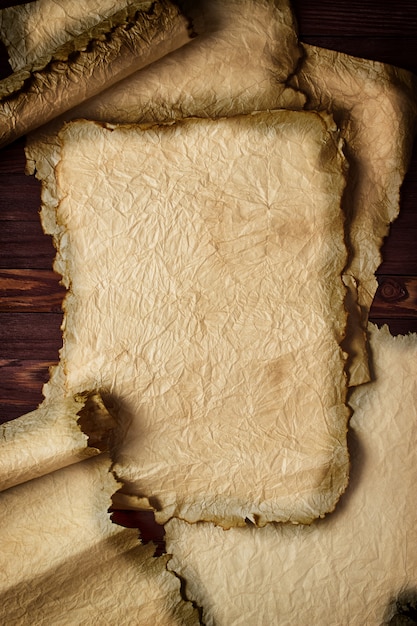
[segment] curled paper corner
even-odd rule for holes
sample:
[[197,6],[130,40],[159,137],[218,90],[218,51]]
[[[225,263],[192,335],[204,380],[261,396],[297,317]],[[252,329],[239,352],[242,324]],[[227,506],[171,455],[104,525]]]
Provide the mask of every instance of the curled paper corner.
[[81,393],[76,395],[77,400],[81,401],[82,405],[77,414],[78,418],[77,423],[82,432],[87,438],[87,443],[88,447],[96,449],[101,452],[107,451],[111,450],[112,440],[116,426],[116,421],[106,407],[100,392],[95,391]]
[[46,397],[43,403],[34,411],[2,425],[0,433],[0,491],[41,476],[99,454],[108,450],[115,424],[113,419],[105,408],[98,392],[77,394],[73,397],[58,397],[50,390],[56,383],[56,373],[53,368],[51,379],[44,388],[47,396],[52,393],[52,397]]

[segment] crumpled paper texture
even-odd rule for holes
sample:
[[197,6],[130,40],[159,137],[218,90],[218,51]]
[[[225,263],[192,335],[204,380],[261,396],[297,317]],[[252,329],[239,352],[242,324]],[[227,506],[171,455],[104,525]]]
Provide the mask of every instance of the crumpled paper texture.
[[54,403],[45,403],[38,409],[17,419],[2,425],[0,441],[1,450],[0,463],[0,490],[4,490],[17,484],[28,481],[94,455],[98,450],[88,446],[88,438],[80,429],[77,424],[79,418],[78,413],[83,408],[83,402],[74,398],[62,398]]
[[417,574],[417,533],[414,496],[417,477],[417,450],[415,445],[417,433],[417,335],[391,337],[387,327],[379,329],[370,324],[370,343],[374,358],[375,381],[354,390],[351,401],[354,413],[350,423],[351,475],[349,487],[333,514],[308,526],[270,525],[261,529],[250,527],[225,531],[208,524],[189,525],[179,520],[172,520],[165,526],[168,552],[174,555],[169,565],[187,581],[187,595],[204,607],[203,620],[207,626],[278,623],[282,626],[321,624],[365,625],[374,626],[388,623],[395,608],[395,599],[405,591],[416,592]]
[[[221,0],[200,0],[187,6],[187,13],[199,35],[188,45],[173,52],[162,62],[156,62],[68,113],[64,119],[84,118],[116,123],[158,122],[185,117],[216,117],[276,108],[302,108],[306,97],[286,85],[287,78],[295,71],[301,52],[296,35],[294,19],[287,0],[229,0],[226,4]],[[33,11],[40,12],[43,8],[34,1]],[[43,39],[39,32],[35,43]],[[20,15],[19,22],[25,24],[24,17]],[[71,22],[65,26],[71,33]],[[26,24],[24,28],[27,32],[30,27]]]
[[225,526],[244,524],[247,517],[260,525],[273,520],[307,522],[333,509],[347,481],[345,359],[340,347],[346,320],[341,274],[346,261],[341,200],[345,184],[345,162],[332,118],[311,113],[281,111],[214,120],[193,119],[163,126],[109,127],[87,122],[73,122],[60,133],[61,149],[54,176],[46,187],[56,213],[54,235],[59,267],[70,290],[65,301],[66,314],[61,366],[64,388],[69,396],[97,388],[114,408],[121,443],[113,453],[116,472],[131,492],[152,502],[159,522],[177,516],[192,522],[205,518]]
[[121,10],[44,57],[38,58],[33,66],[26,66],[0,82],[0,145],[4,145],[47,122],[167,54],[190,41],[189,22],[169,0],[158,0],[158,2],[136,2]]
[[375,273],[381,261],[380,248],[389,231],[389,225],[398,216],[400,187],[409,163],[416,131],[417,107],[417,79],[409,72],[381,63],[353,57],[348,55],[303,44],[304,56],[298,71],[290,82],[307,95],[307,108],[313,110],[327,110],[332,112],[345,140],[345,153],[349,162],[349,173],[344,201],[346,220],[346,239],[349,251],[349,257],[344,279],[349,291],[347,305],[351,318],[343,346],[350,356],[348,364],[349,380],[351,387],[370,380],[365,333],[369,310],[377,287]]
[[[8,489],[0,494],[0,535],[2,543],[0,578],[0,618],[2,623],[25,625],[67,624],[88,625],[93,624],[126,625],[137,624],[143,626],[151,624],[191,626],[200,623],[197,610],[188,602],[181,599],[180,582],[176,576],[166,570],[167,557],[153,558],[153,546],[144,547],[139,544],[137,531],[124,529],[111,523],[107,512],[111,495],[118,486],[110,471],[110,460],[105,454],[52,472],[44,476]],[[25,447],[25,437],[21,437],[21,446]]]

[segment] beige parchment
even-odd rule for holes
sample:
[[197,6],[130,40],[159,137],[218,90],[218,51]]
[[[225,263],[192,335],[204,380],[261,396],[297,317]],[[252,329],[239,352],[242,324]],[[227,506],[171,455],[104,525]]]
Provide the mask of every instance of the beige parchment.
[[[231,24],[233,23],[231,19],[228,23],[227,16],[229,15],[225,12],[222,16],[221,9],[214,4],[213,13],[209,14],[210,15],[209,24],[211,24],[212,31],[211,33],[209,27],[208,34],[206,44],[204,44],[204,38],[202,44],[198,44],[201,46],[196,48],[194,44],[188,48],[189,53],[194,45],[194,50],[200,51],[201,57],[207,60],[207,56],[209,47],[205,47],[205,45],[210,46],[216,51],[218,55],[222,54],[225,59],[224,51],[225,53],[225,49],[221,44],[225,45],[224,42],[230,35]],[[353,365],[350,370],[351,384],[362,382],[366,379],[367,376],[365,360],[365,355],[363,347],[363,330],[359,329],[356,333],[357,334],[353,333],[354,339],[356,344],[355,346],[350,340],[349,344],[345,342],[345,348],[349,351],[351,363],[356,358],[354,353],[361,356],[361,359],[359,361],[359,369],[357,364],[355,365],[357,374],[353,375]],[[202,106],[203,102],[203,98],[201,99],[200,104],[198,99],[194,98],[190,98],[187,104],[187,96],[186,98],[187,91],[183,89],[184,85],[181,85],[182,93],[181,97],[179,101],[181,105],[180,107],[172,106],[170,114],[168,111],[168,116],[172,114],[173,111],[178,110],[182,113],[187,112],[187,106],[190,106],[189,102],[196,103],[198,104],[193,105],[199,107],[201,111],[204,107]],[[373,65],[376,67],[375,76],[374,76],[377,87],[381,86],[380,90],[382,94],[381,98],[383,101],[383,93],[384,89],[389,82],[386,80],[384,72],[386,73],[386,67],[379,64]],[[167,67],[170,71],[175,68],[175,61],[172,59],[176,56],[174,55],[168,59],[163,60],[160,64],[156,64],[155,68],[148,68],[145,72],[141,72],[140,75],[145,75],[145,85],[146,83],[146,75],[151,76],[151,80],[150,84],[152,85],[152,71],[160,72],[159,66],[163,67],[165,62],[167,62]],[[258,89],[259,85],[256,85],[256,88],[254,88],[249,91],[250,97],[246,104],[242,105],[247,107],[248,103],[253,107],[257,104],[261,104],[262,107],[262,102],[257,98],[259,98],[258,94],[265,92]],[[153,113],[151,111],[150,117],[155,116],[164,116],[161,112],[161,98],[158,102],[158,97],[156,97],[156,101],[155,110]],[[241,101],[244,102],[244,99],[225,98],[223,102],[232,102],[232,108],[235,108],[237,106],[241,106]],[[114,109],[115,114],[122,117],[126,115],[126,112],[120,108],[121,106],[124,107],[124,101],[123,104],[119,103],[119,107]],[[282,19],[282,12],[277,11],[278,6],[274,4],[275,8],[275,13],[274,15],[276,23],[279,23],[280,16]],[[410,143],[408,139],[408,144],[404,141],[401,145],[406,147],[401,149],[399,155],[397,155],[401,162],[402,155],[407,151],[407,145]],[[137,107],[136,109],[136,113],[134,113],[132,108],[127,107],[127,116],[128,118],[135,115],[137,116]],[[216,99],[215,98],[214,103],[214,109],[207,108],[208,112],[213,111],[212,114],[219,110]],[[47,211],[44,210],[44,223],[53,222],[53,214],[50,220],[46,215]],[[224,33],[224,39],[220,36],[219,35],[219,22],[226,26],[222,32],[220,29],[220,33]],[[347,76],[343,82],[346,83],[346,79],[352,80],[352,76],[354,75],[354,72],[348,71]],[[407,120],[402,118],[400,128],[401,132],[405,128]],[[265,48],[268,50],[273,50],[273,45],[272,47],[273,37],[270,42],[266,48],[264,44],[263,55]],[[112,115],[108,106],[106,112],[106,104],[105,103],[103,111],[105,111],[105,115],[110,116]],[[350,280],[351,285],[355,286],[355,278],[352,276],[350,276],[345,278]],[[352,328],[358,328],[357,323],[355,327],[355,325],[348,327],[349,336],[352,336]],[[324,73],[324,85],[322,87],[324,94],[327,83],[326,82],[326,73]],[[187,53],[187,48],[176,53],[181,55]],[[348,57],[343,60],[345,61],[344,66],[349,66],[348,62],[350,58]],[[207,85],[207,81],[204,75],[205,86],[209,92],[209,85]],[[251,40],[252,50],[254,41],[260,41],[259,35],[257,40],[255,39]],[[241,8],[245,8],[245,7],[250,5],[250,3],[246,4],[241,4]],[[317,75],[319,72],[318,68],[319,64],[318,62],[315,71]],[[366,69],[368,62],[361,62]],[[132,93],[134,99],[134,90],[133,92],[129,92],[128,101]],[[406,102],[407,105],[406,109],[409,110],[410,108],[409,104],[410,103]],[[358,123],[358,127],[362,129],[362,124]],[[46,169],[45,162],[43,162],[42,167]],[[234,15],[233,14],[233,7],[231,10],[230,16]],[[166,81],[161,81],[160,84],[164,85]],[[304,84],[303,88],[307,91],[309,91]],[[188,80],[187,75],[183,73],[182,75],[187,77],[185,80]],[[155,80],[152,86],[155,86],[157,81]],[[51,232],[50,225],[46,227]],[[45,395],[51,395],[47,390]],[[195,16],[193,16],[198,18],[198,10]],[[288,24],[292,23],[286,18]],[[185,106],[183,106],[182,101],[185,101]],[[60,269],[65,273],[65,268]],[[238,61],[236,61],[236,67],[238,67]],[[203,76],[200,72],[197,76]],[[395,116],[395,109],[394,107],[393,115]],[[343,96],[343,92],[340,97],[342,100]],[[226,84],[228,84],[227,81],[222,81]],[[223,20],[218,18],[223,16]],[[240,32],[240,37],[242,37],[242,32]],[[214,58],[211,54],[209,58]],[[267,59],[267,54],[263,57]],[[195,56],[190,57],[195,60]],[[175,72],[170,75],[175,76]],[[194,92],[198,94],[198,89]],[[204,96],[204,92],[201,92],[202,96]],[[275,34],[279,31],[276,29]],[[317,56],[320,57],[319,51]],[[172,77],[171,82],[170,88],[172,85]],[[348,138],[349,140],[349,133],[347,133]],[[200,6],[204,7],[204,3]],[[266,5],[262,5],[264,9]],[[274,26],[275,29],[275,22],[273,22]],[[216,98],[219,96],[216,93]],[[246,45],[245,49],[249,47]],[[255,74],[257,70],[254,69]],[[249,74],[247,71],[245,75]],[[207,14],[206,17],[206,23],[207,21]],[[195,87],[194,83],[191,84]],[[262,14],[266,16],[266,13]],[[196,45],[199,42],[195,42]],[[154,74],[155,77],[158,74]],[[146,101],[146,95],[144,97]],[[332,108],[329,105],[328,108]],[[403,132],[403,138],[405,135]],[[365,140],[363,144],[366,144]],[[348,214],[349,212],[349,206],[348,208]],[[141,92],[146,94],[146,91],[145,92]],[[165,93],[165,98],[167,97]],[[221,103],[221,98],[219,100]],[[236,101],[238,103],[236,106]],[[255,67],[255,64],[252,65]],[[149,74],[150,70],[151,74]],[[339,88],[340,91],[340,85]],[[357,94],[357,88],[356,91]],[[146,114],[145,117],[146,120]],[[50,391],[50,385],[49,388]]]
[[[374,286],[372,274],[378,263],[378,242],[381,232],[385,232],[388,223],[395,216],[398,206],[398,190],[411,145],[413,120],[415,114],[411,105],[412,91],[408,89],[410,82],[410,74],[392,71],[386,66],[337,54],[327,56],[327,52],[316,48],[306,47],[306,65],[315,81],[314,85],[309,82],[309,76],[301,72],[299,85],[308,96],[311,103],[314,99],[317,107],[334,111],[336,119],[347,141],[350,161],[355,167],[355,151],[357,147],[361,158],[361,167],[352,169],[354,173],[347,195],[350,204],[344,206],[349,219],[353,217],[356,225],[352,230],[352,235],[357,237],[357,243],[354,247],[356,255],[360,249],[364,251],[363,259],[359,256],[351,262],[346,279],[352,281],[352,285],[358,284],[362,290],[360,297],[363,319],[366,319],[367,311]],[[369,557],[354,553],[357,561],[363,565],[362,570],[351,568],[350,562],[341,573],[336,562],[326,561],[321,580],[317,569],[326,557],[327,544],[321,542],[321,536],[316,534],[316,528],[326,528],[329,520],[321,521],[309,528],[297,529],[285,526],[260,530],[256,529],[256,533],[261,533],[260,537],[271,535],[273,539],[251,549],[239,539],[242,555],[231,547],[231,569],[225,567],[225,575],[231,574],[226,582],[222,579],[218,584],[224,584],[226,589],[237,595],[233,596],[233,607],[230,607],[230,596],[225,600],[226,606],[222,606],[218,612],[217,599],[223,596],[217,595],[217,578],[213,590],[199,577],[204,567],[204,560],[200,570],[195,565],[194,556],[198,561],[201,552],[193,553],[192,549],[193,541],[192,533],[200,532],[200,528],[212,528],[208,525],[199,525],[191,530],[184,524],[180,524],[184,542],[178,544],[174,521],[169,524],[169,529],[174,529],[171,535],[172,544],[183,549],[181,560],[185,555],[182,571],[191,583],[192,594],[203,599],[207,608],[206,616],[219,615],[228,619],[236,606],[236,619],[248,624],[248,616],[253,615],[255,621],[262,613],[263,604],[250,605],[245,603],[253,588],[249,583],[245,589],[248,576],[252,582],[257,578],[250,576],[252,562],[257,562],[257,552],[267,555],[265,567],[259,566],[264,579],[271,580],[271,590],[266,593],[265,618],[269,623],[271,615],[281,614],[285,620],[286,611],[291,600],[298,608],[304,602],[300,615],[305,615],[305,623],[311,624],[311,614],[308,614],[308,608],[315,607],[313,594],[309,589],[317,589],[316,582],[322,580],[337,580],[329,588],[323,584],[317,590],[317,599],[324,594],[323,606],[329,611],[320,621],[326,624],[326,616],[334,614],[335,598],[338,593],[343,595],[352,587],[352,591],[348,593],[346,608],[353,608],[352,613],[345,613],[346,620],[350,619],[351,614],[356,617],[350,623],[355,624],[364,619],[376,621],[370,623],[378,623],[382,610],[389,598],[415,579],[414,564],[409,567],[401,545],[404,535],[400,539],[401,523],[394,527],[389,522],[387,532],[392,532],[394,550],[386,556],[379,548],[379,536],[361,535],[360,523],[357,526],[352,513],[348,527],[352,542],[347,542],[340,554],[347,558],[343,563],[348,563],[347,549],[354,543],[362,545],[354,534],[355,529],[359,531],[359,537],[369,538],[369,544],[373,550]],[[150,77],[150,85],[155,88],[155,101],[148,105],[145,91],[141,91],[141,95],[135,95],[135,81],[124,81],[117,90],[110,90],[116,95],[92,105],[93,108],[86,109],[86,115],[112,121],[136,121],[171,118],[179,115],[196,114],[212,115],[217,113],[229,114],[239,107],[251,109],[257,108],[256,103],[261,103],[260,108],[272,105],[264,105],[268,100],[263,97],[266,92],[264,86],[270,84],[259,77],[253,83],[253,92],[250,92],[250,86],[248,81],[248,93],[252,95],[247,99],[237,97],[235,91],[221,91],[222,87],[220,83],[228,85],[228,81],[220,81],[216,86],[216,75],[213,71],[213,83],[208,82],[205,75],[206,87],[196,66],[195,77],[191,72],[192,80],[187,72],[178,72],[184,82],[179,88],[178,92],[174,89],[176,80],[174,59],[179,58],[183,53],[190,54],[199,49],[196,41],[189,46],[138,74],[139,80],[142,75]],[[304,544],[302,537],[311,537],[315,540],[305,542],[309,551],[316,557],[317,562],[312,563],[307,550],[297,552],[301,557],[297,563],[297,567],[301,566],[301,573],[296,574],[297,591],[288,590],[286,598],[284,592],[276,591],[276,585],[281,583],[283,576],[279,576],[276,565],[268,570],[268,564],[274,561],[281,563],[284,571],[288,558],[292,569],[292,553],[297,549],[297,542]],[[360,520],[366,518],[368,527],[381,528],[382,509],[391,522],[397,514],[395,506],[401,507],[405,499],[400,502],[402,490],[398,500],[394,498],[393,506],[386,510],[380,502],[379,508],[367,509],[364,503],[365,498],[356,502],[362,509],[368,511],[367,515],[359,516]],[[382,140],[384,146],[378,156],[378,165],[384,165],[376,168],[372,162],[372,152],[373,146],[370,142],[367,150],[367,139],[379,139],[387,120],[391,138]],[[370,588],[364,581],[363,574],[370,563],[383,564],[379,569],[376,579],[376,591],[369,594]],[[376,473],[382,462],[377,461],[382,458],[374,453],[369,459],[377,462],[377,467],[373,471],[374,482],[368,492],[376,485],[378,491],[390,501],[389,485],[382,485]],[[299,106],[300,100],[287,89],[283,93],[288,101],[282,97],[280,106]],[[247,529],[217,533],[213,530],[214,542],[223,545],[225,549],[229,546],[222,543],[224,537],[228,537],[234,533],[247,532]],[[363,382],[367,377],[366,368],[362,360],[354,377],[351,373],[351,381]],[[282,543],[291,533],[296,537],[285,546],[281,560],[275,555],[276,544]],[[196,80],[201,80],[202,88],[200,99],[188,96]],[[371,226],[378,234],[375,241],[368,248],[362,244],[367,239]],[[407,571],[404,578],[391,576],[390,566],[393,565],[394,574],[402,568],[405,562]],[[168,84],[166,91],[159,85],[158,76],[170,77],[171,84],[161,81],[162,85]],[[207,545],[214,547],[210,529],[205,537],[199,535],[198,540],[207,539]],[[366,400],[361,400],[360,404],[372,411],[376,401],[371,399],[371,404]],[[216,48],[213,40],[206,50],[206,58],[212,58],[211,50]],[[355,339],[359,339],[359,353],[363,348],[362,338],[363,325]],[[380,449],[386,449],[387,442],[382,433],[379,440]],[[389,146],[393,138],[395,158],[391,160]],[[331,516],[335,521],[344,509],[343,500],[338,509],[342,510]],[[355,464],[360,462],[360,450],[354,453],[353,460]],[[400,448],[403,442],[400,438],[394,442],[391,437],[389,441]],[[134,97],[143,98],[137,106],[135,118]],[[384,530],[381,542],[384,546],[389,543]],[[362,178],[364,170],[363,166],[370,167],[370,174]],[[366,437],[375,436],[374,433],[365,432],[367,427],[361,425]],[[342,542],[342,529],[334,543]],[[185,538],[190,537],[189,551],[186,550]],[[370,609],[366,608],[364,599],[370,599]],[[378,111],[373,106],[373,98],[379,103]],[[361,191],[355,195],[352,191],[356,185]],[[354,487],[358,474],[354,472],[352,480]],[[239,54],[234,69],[243,67],[239,63]],[[219,28],[219,23],[214,20],[213,31]],[[386,109],[391,113],[383,120],[383,114]],[[408,449],[404,457],[406,465],[409,458]],[[226,37],[230,29],[230,23],[224,31]],[[245,77],[247,73],[240,70],[239,77]],[[405,382],[400,389],[405,390],[409,383]],[[398,485],[390,485],[395,494]],[[391,590],[385,587],[385,580],[391,585]],[[139,109],[141,115],[145,111],[144,117],[137,118]],[[332,64],[342,72],[335,73]],[[381,583],[381,578],[388,571],[387,577]],[[362,229],[362,216],[365,220],[365,225]],[[381,407],[376,413],[383,415]],[[265,593],[257,588],[255,593]],[[369,197],[373,198],[372,203],[367,202]],[[412,535],[406,533],[406,541]],[[329,93],[329,84],[334,93]],[[241,580],[242,586],[234,583]],[[215,596],[214,608],[211,600]],[[213,556],[211,561],[216,562],[216,557]],[[319,64],[324,58],[324,66]],[[404,428],[400,423],[397,429]],[[45,188],[44,196],[49,193]],[[223,100],[218,94],[224,94]],[[409,483],[405,491],[410,490]],[[212,555],[217,555],[213,548]],[[295,623],[288,618],[288,623]],[[409,381],[408,374],[404,380]],[[44,220],[47,213],[44,209]],[[240,32],[238,39],[242,41]],[[132,84],[132,92],[128,89]],[[170,93],[174,95],[170,101]],[[373,497],[372,503],[378,498]],[[379,176],[380,170],[384,175]],[[256,79],[256,70],[253,75]],[[398,561],[403,558],[402,564]],[[401,585],[396,584],[401,580]],[[166,66],[166,74],[163,73]]]
[[365,336],[368,314],[377,286],[375,274],[381,261],[380,248],[391,224],[398,215],[400,187],[408,167],[416,131],[417,97],[417,78],[408,72],[382,63],[357,58],[344,54],[303,44],[304,52],[303,62],[291,82],[307,95],[307,109],[331,111],[345,140],[345,153],[349,162],[349,174],[344,201],[344,208],[347,220],[346,238],[350,256],[345,271],[345,284],[350,288],[347,304],[351,318],[343,346],[350,356],[348,366],[350,386],[355,386],[370,379]]
[[[0,535],[2,546],[0,561],[0,621],[5,624],[19,626],[107,624],[117,626],[160,624],[166,626],[200,624],[198,613],[190,603],[181,599],[180,581],[165,568],[169,557],[153,558],[153,547],[140,545],[137,531],[124,529],[111,523],[107,512],[112,494],[118,485],[109,471],[111,461],[105,454],[52,472],[4,491],[0,495]],[[26,448],[26,434],[20,438],[22,450]]]
[[38,58],[33,66],[26,66],[0,82],[0,146],[10,142],[47,122],[167,54],[189,42],[191,37],[189,22],[169,0],[158,0],[158,2],[135,2],[64,44],[46,56]]
[[415,597],[417,582],[417,533],[414,496],[417,477],[417,450],[415,445],[417,433],[417,335],[393,338],[386,327],[380,330],[370,325],[371,345],[375,370],[375,381],[354,390],[351,400],[354,412],[350,425],[351,475],[349,487],[333,514],[308,526],[272,525],[259,529],[252,527],[224,531],[209,524],[190,525],[176,519],[166,525],[167,551],[175,555],[169,565],[186,580],[187,595],[204,607],[203,620],[207,626],[270,624],[308,626],[312,624],[354,626],[361,624],[376,626],[387,624],[395,611],[395,602],[402,595]]
[[113,410],[119,426],[119,445],[113,452],[116,472],[133,494],[148,499],[161,523],[175,515],[193,522],[203,518],[227,526],[244,523],[246,516],[261,526],[272,519],[306,522],[333,509],[347,482],[348,462],[345,439],[347,422],[345,360],[339,344],[343,338],[346,318],[341,273],[346,261],[341,203],[345,180],[341,145],[331,117],[310,113],[278,111],[218,120],[193,119],[163,126],[110,127],[88,122],[72,122],[60,133],[61,149],[54,176],[46,187],[56,213],[54,235],[59,267],[68,287],[61,367],[64,389],[70,396],[88,389],[98,389]]

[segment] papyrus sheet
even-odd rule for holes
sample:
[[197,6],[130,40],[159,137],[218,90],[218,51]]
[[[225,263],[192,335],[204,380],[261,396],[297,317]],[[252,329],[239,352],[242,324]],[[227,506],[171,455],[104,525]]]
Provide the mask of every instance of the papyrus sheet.
[[33,66],[26,66],[0,82],[0,146],[5,145],[88,99],[190,41],[189,22],[169,0],[159,0],[155,2],[137,1],[62,46],[45,57],[39,58]]
[[[87,122],[73,122],[60,133],[61,148],[53,179],[46,181],[45,196],[50,198],[49,214],[56,213],[52,231],[58,251],[58,265],[68,287],[61,367],[64,391],[71,395],[98,388],[116,416],[119,444],[113,452],[116,471],[129,491],[154,504],[159,522],[175,516],[192,521],[207,519],[226,526],[245,523],[247,517],[260,525],[273,520],[307,522],[333,509],[347,481],[345,359],[339,345],[344,335],[346,316],[343,304],[345,291],[340,275],[346,262],[341,201],[345,183],[345,163],[336,129],[329,115],[281,111],[217,120],[193,119],[163,126],[109,127]],[[35,164],[42,170],[42,153]]]
[[[160,624],[166,626],[199,624],[198,613],[189,602],[181,600],[180,581],[166,569],[167,557],[153,559],[153,546],[144,547],[140,545],[137,531],[124,529],[111,523],[107,512],[112,494],[118,485],[109,471],[111,461],[104,455],[100,455],[19,485],[0,494],[0,535],[2,546],[0,561],[0,621],[4,624],[21,626],[106,624],[117,626]],[[20,445],[25,448],[26,442],[23,436]]]
[[[208,524],[189,525],[176,519],[166,524],[167,550],[175,555],[169,566],[185,578],[188,596],[204,607],[203,619],[206,626],[228,626],[232,624],[277,624],[283,626],[323,624],[380,626],[388,623],[395,610],[395,602],[401,594],[415,596],[417,580],[417,535],[415,497],[417,477],[417,381],[417,335],[392,338],[386,327],[380,330],[371,326],[371,347],[374,357],[375,381],[354,391],[351,403],[355,411],[350,424],[351,474],[349,487],[333,514],[308,526],[270,525],[262,529],[250,527],[225,531]],[[403,625],[412,621],[397,621]]]

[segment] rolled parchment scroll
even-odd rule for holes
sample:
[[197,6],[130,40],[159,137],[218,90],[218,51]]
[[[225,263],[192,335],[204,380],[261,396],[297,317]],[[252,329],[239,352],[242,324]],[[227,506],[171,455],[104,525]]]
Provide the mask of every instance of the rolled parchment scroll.
[[168,0],[159,0],[155,2],[135,2],[59,48],[52,54],[39,60],[35,65],[21,69],[0,82],[0,148],[93,96],[190,41],[193,36],[188,19]]

